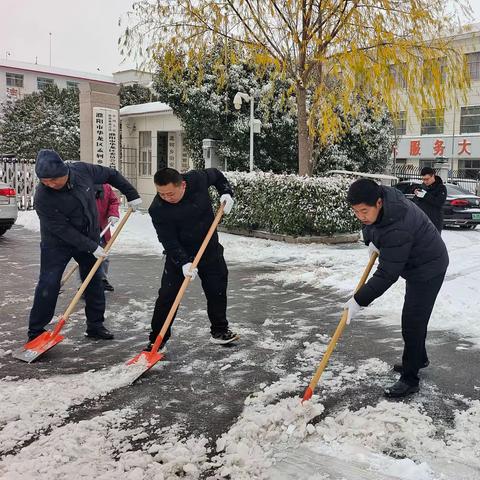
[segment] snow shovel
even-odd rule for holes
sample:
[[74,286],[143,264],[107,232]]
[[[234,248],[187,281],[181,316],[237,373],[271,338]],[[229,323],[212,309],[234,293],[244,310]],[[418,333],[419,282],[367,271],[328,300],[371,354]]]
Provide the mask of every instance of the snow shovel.
[[[61,289],[77,269],[79,265],[77,264],[79,263],[75,263],[69,271],[62,277],[60,285]],[[101,239],[112,225],[110,221],[100,234]]]
[[[127,366],[134,365],[138,370],[132,378],[130,384],[132,384],[141,376],[145,373],[164,357],[164,353],[159,353],[158,351],[165,335],[172,321],[186,290],[191,280],[191,276],[186,276],[178,292],[161,330],[157,336],[153,345],[151,351],[143,351],[127,362]],[[213,222],[194,259],[190,271],[194,270],[198,265],[207,246],[220,221],[223,214],[225,203],[221,203]]]
[[[64,313],[60,318],[52,331],[47,331],[27,343],[21,348],[16,351],[12,354],[14,358],[30,363],[64,339],[60,332],[100,265],[105,258],[100,257],[95,263],[89,273],[76,293],[73,299]],[[111,238],[104,249],[108,253],[111,247],[133,210],[129,208],[117,227],[113,233]]]
[[[302,403],[312,397],[315,388],[325,368],[338,340],[342,334],[345,327],[348,316],[348,309],[344,309],[342,316],[338,325],[321,361],[309,385],[306,389],[303,396]],[[364,285],[378,256],[376,252],[371,255],[371,256],[369,261],[357,286],[355,289],[355,293]]]

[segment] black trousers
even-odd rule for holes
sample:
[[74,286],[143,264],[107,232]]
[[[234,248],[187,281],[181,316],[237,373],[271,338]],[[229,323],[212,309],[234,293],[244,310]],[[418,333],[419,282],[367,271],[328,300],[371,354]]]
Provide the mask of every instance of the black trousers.
[[[207,311],[211,326],[211,334],[224,333],[228,328],[228,322],[226,317],[227,299],[228,270],[222,252],[203,258],[198,267],[198,272],[207,301]],[[166,259],[160,287],[153,314],[151,325],[150,341],[153,343],[161,330],[181,285],[185,278],[182,271],[182,267],[174,264],[167,255]],[[171,323],[163,340],[165,342],[171,337]]]
[[403,372],[401,379],[406,383],[413,386],[418,385],[419,381],[418,373],[420,366],[428,360],[425,344],[427,333],[427,327],[434,305],[436,299],[444,280],[445,272],[427,282],[417,282],[407,281],[405,299],[402,314],[402,334],[404,341],[404,349],[402,358]]
[[[79,263],[79,273],[83,282],[96,261],[95,257],[90,253],[82,252],[72,248],[55,248],[41,247],[41,255],[40,274],[29,319],[29,328],[28,335],[31,337],[41,333],[44,328],[52,319],[54,315],[59,292],[61,279],[66,266],[72,257]],[[93,331],[103,324],[105,309],[105,295],[103,287],[101,273],[97,270],[85,291],[85,313],[87,321],[87,330]]]

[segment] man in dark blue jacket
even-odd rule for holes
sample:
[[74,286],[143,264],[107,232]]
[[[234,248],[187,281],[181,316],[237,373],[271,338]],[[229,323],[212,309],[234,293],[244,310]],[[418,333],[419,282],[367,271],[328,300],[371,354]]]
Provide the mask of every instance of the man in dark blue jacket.
[[[220,195],[220,201],[225,203],[224,213],[228,214],[233,206],[232,191],[227,179],[218,169],[210,168],[200,171],[191,171],[182,175],[172,168],[165,168],[158,171],[154,177],[157,194],[150,207],[149,212],[159,240],[165,249],[166,256],[164,270],[151,324],[150,343],[145,350],[150,350],[162,327],[182,283],[186,276],[190,276],[194,279],[198,272],[207,300],[207,311],[211,324],[211,342],[219,344],[227,344],[237,339],[237,335],[229,330],[226,316],[228,271],[223,255],[223,246],[219,243],[217,231],[212,237],[199,264],[198,269],[191,270],[192,262],[202,243],[214,219],[214,214],[208,188],[213,185]],[[170,336],[170,327],[163,340],[162,348]]]
[[[44,149],[37,154],[35,170],[40,182],[35,193],[34,205],[40,220],[41,244],[41,260],[39,280],[35,292],[34,302],[30,314],[28,336],[30,341],[44,332],[44,327],[53,319],[63,271],[72,257],[78,262],[81,279],[85,279],[97,259],[107,255],[99,244],[99,229],[94,185],[108,183],[117,188],[125,195],[130,206],[135,210],[142,202],[135,188],[117,171],[106,167],[79,162],[66,164],[55,151]],[[112,339],[114,335],[104,327],[105,297],[100,271],[97,271],[85,291],[85,311],[87,322],[87,336],[100,339]]]
[[425,346],[427,327],[436,298],[443,283],[449,260],[446,247],[438,231],[425,214],[415,205],[406,199],[403,194],[393,188],[381,186],[370,180],[361,179],[354,182],[350,187],[347,198],[357,217],[364,225],[363,236],[370,253],[376,251],[379,255],[379,262],[377,270],[367,283],[347,302],[348,314],[347,323],[357,314],[361,307],[365,307],[379,297],[402,276],[406,281],[406,290],[402,316],[402,333],[404,341],[404,348],[401,365],[395,365],[394,369],[401,374],[399,381],[384,391],[387,397],[401,397],[418,391],[419,380],[418,371],[429,364]]
[[421,174],[423,182],[421,186],[414,191],[415,196],[412,201],[423,211],[432,222],[440,233],[443,228],[443,206],[445,203],[447,196],[447,190],[441,178],[435,174],[435,170],[430,167],[425,167],[421,170]]

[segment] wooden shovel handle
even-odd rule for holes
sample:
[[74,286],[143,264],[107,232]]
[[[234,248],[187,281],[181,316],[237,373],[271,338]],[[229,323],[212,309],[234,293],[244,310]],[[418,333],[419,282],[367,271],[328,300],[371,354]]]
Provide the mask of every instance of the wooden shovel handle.
[[[184,294],[191,280],[191,276],[186,276],[178,292],[161,330],[156,339],[151,351],[153,352],[157,352],[166,333],[172,321]],[[190,271],[194,270],[198,265],[208,244],[218,225],[224,212],[225,203],[221,203],[213,222],[208,231],[192,263],[191,269]]]
[[[348,316],[348,309],[344,309],[340,321],[317,369],[311,381],[304,394],[303,400],[308,400],[311,396],[325,368],[338,340],[342,334],[346,324]],[[355,293],[364,285],[378,256],[378,255],[375,251],[371,256],[367,265],[355,289]]]

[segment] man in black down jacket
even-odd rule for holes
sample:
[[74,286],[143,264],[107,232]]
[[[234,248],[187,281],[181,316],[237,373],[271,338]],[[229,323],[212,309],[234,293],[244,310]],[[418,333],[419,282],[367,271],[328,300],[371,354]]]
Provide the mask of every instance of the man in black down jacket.
[[[30,315],[28,336],[30,341],[45,331],[44,327],[50,322],[54,314],[62,275],[66,266],[72,257],[78,262],[81,279],[85,279],[97,259],[107,256],[100,244],[94,184],[108,183],[117,188],[126,196],[130,206],[135,209],[142,202],[135,188],[117,171],[106,167],[79,162],[66,164],[55,151],[44,149],[37,154],[35,170],[40,182],[35,192],[34,205],[40,220],[41,244],[41,257],[40,274]],[[85,311],[87,323],[87,336],[100,339],[112,339],[113,335],[104,327],[105,297],[100,271],[97,271],[85,291]]]
[[394,369],[401,374],[399,381],[384,391],[387,397],[401,397],[418,391],[419,380],[418,371],[429,364],[425,346],[428,322],[438,293],[442,285],[449,261],[446,247],[439,233],[423,212],[400,192],[393,188],[381,186],[370,180],[361,179],[354,182],[350,187],[347,198],[357,217],[364,224],[363,231],[364,241],[368,245],[370,254],[375,251],[379,253],[379,263],[376,271],[366,284],[347,302],[348,314],[348,322],[357,314],[361,307],[365,307],[379,297],[402,276],[406,281],[406,291],[402,314],[402,333],[404,341],[404,348],[401,365],[395,365]]
[[[192,171],[182,174],[172,168],[164,168],[155,173],[154,179],[157,195],[148,210],[159,239],[165,249],[166,257],[161,283],[156,302],[151,325],[150,341],[145,350],[150,350],[162,327],[182,283],[186,276],[196,277],[197,269],[191,270],[192,262],[202,243],[214,219],[214,214],[208,190],[210,186],[214,186],[220,195],[220,202],[226,202],[224,210],[225,214],[229,213],[233,205],[232,190],[227,180],[219,170],[211,168],[200,171]],[[228,344],[239,337],[229,330],[226,316],[228,271],[223,255],[223,248],[219,241],[215,231],[198,266],[198,271],[207,300],[207,311],[211,324],[211,342],[219,344]],[[162,342],[162,348],[171,335],[169,328]]]
[[439,176],[435,175],[435,171],[430,167],[424,167],[421,172],[423,183],[420,188],[416,189],[414,192],[415,196],[413,199],[414,203],[421,209],[422,209],[435,226],[440,233],[443,227],[443,206],[446,200],[447,194],[447,190],[442,180]]

